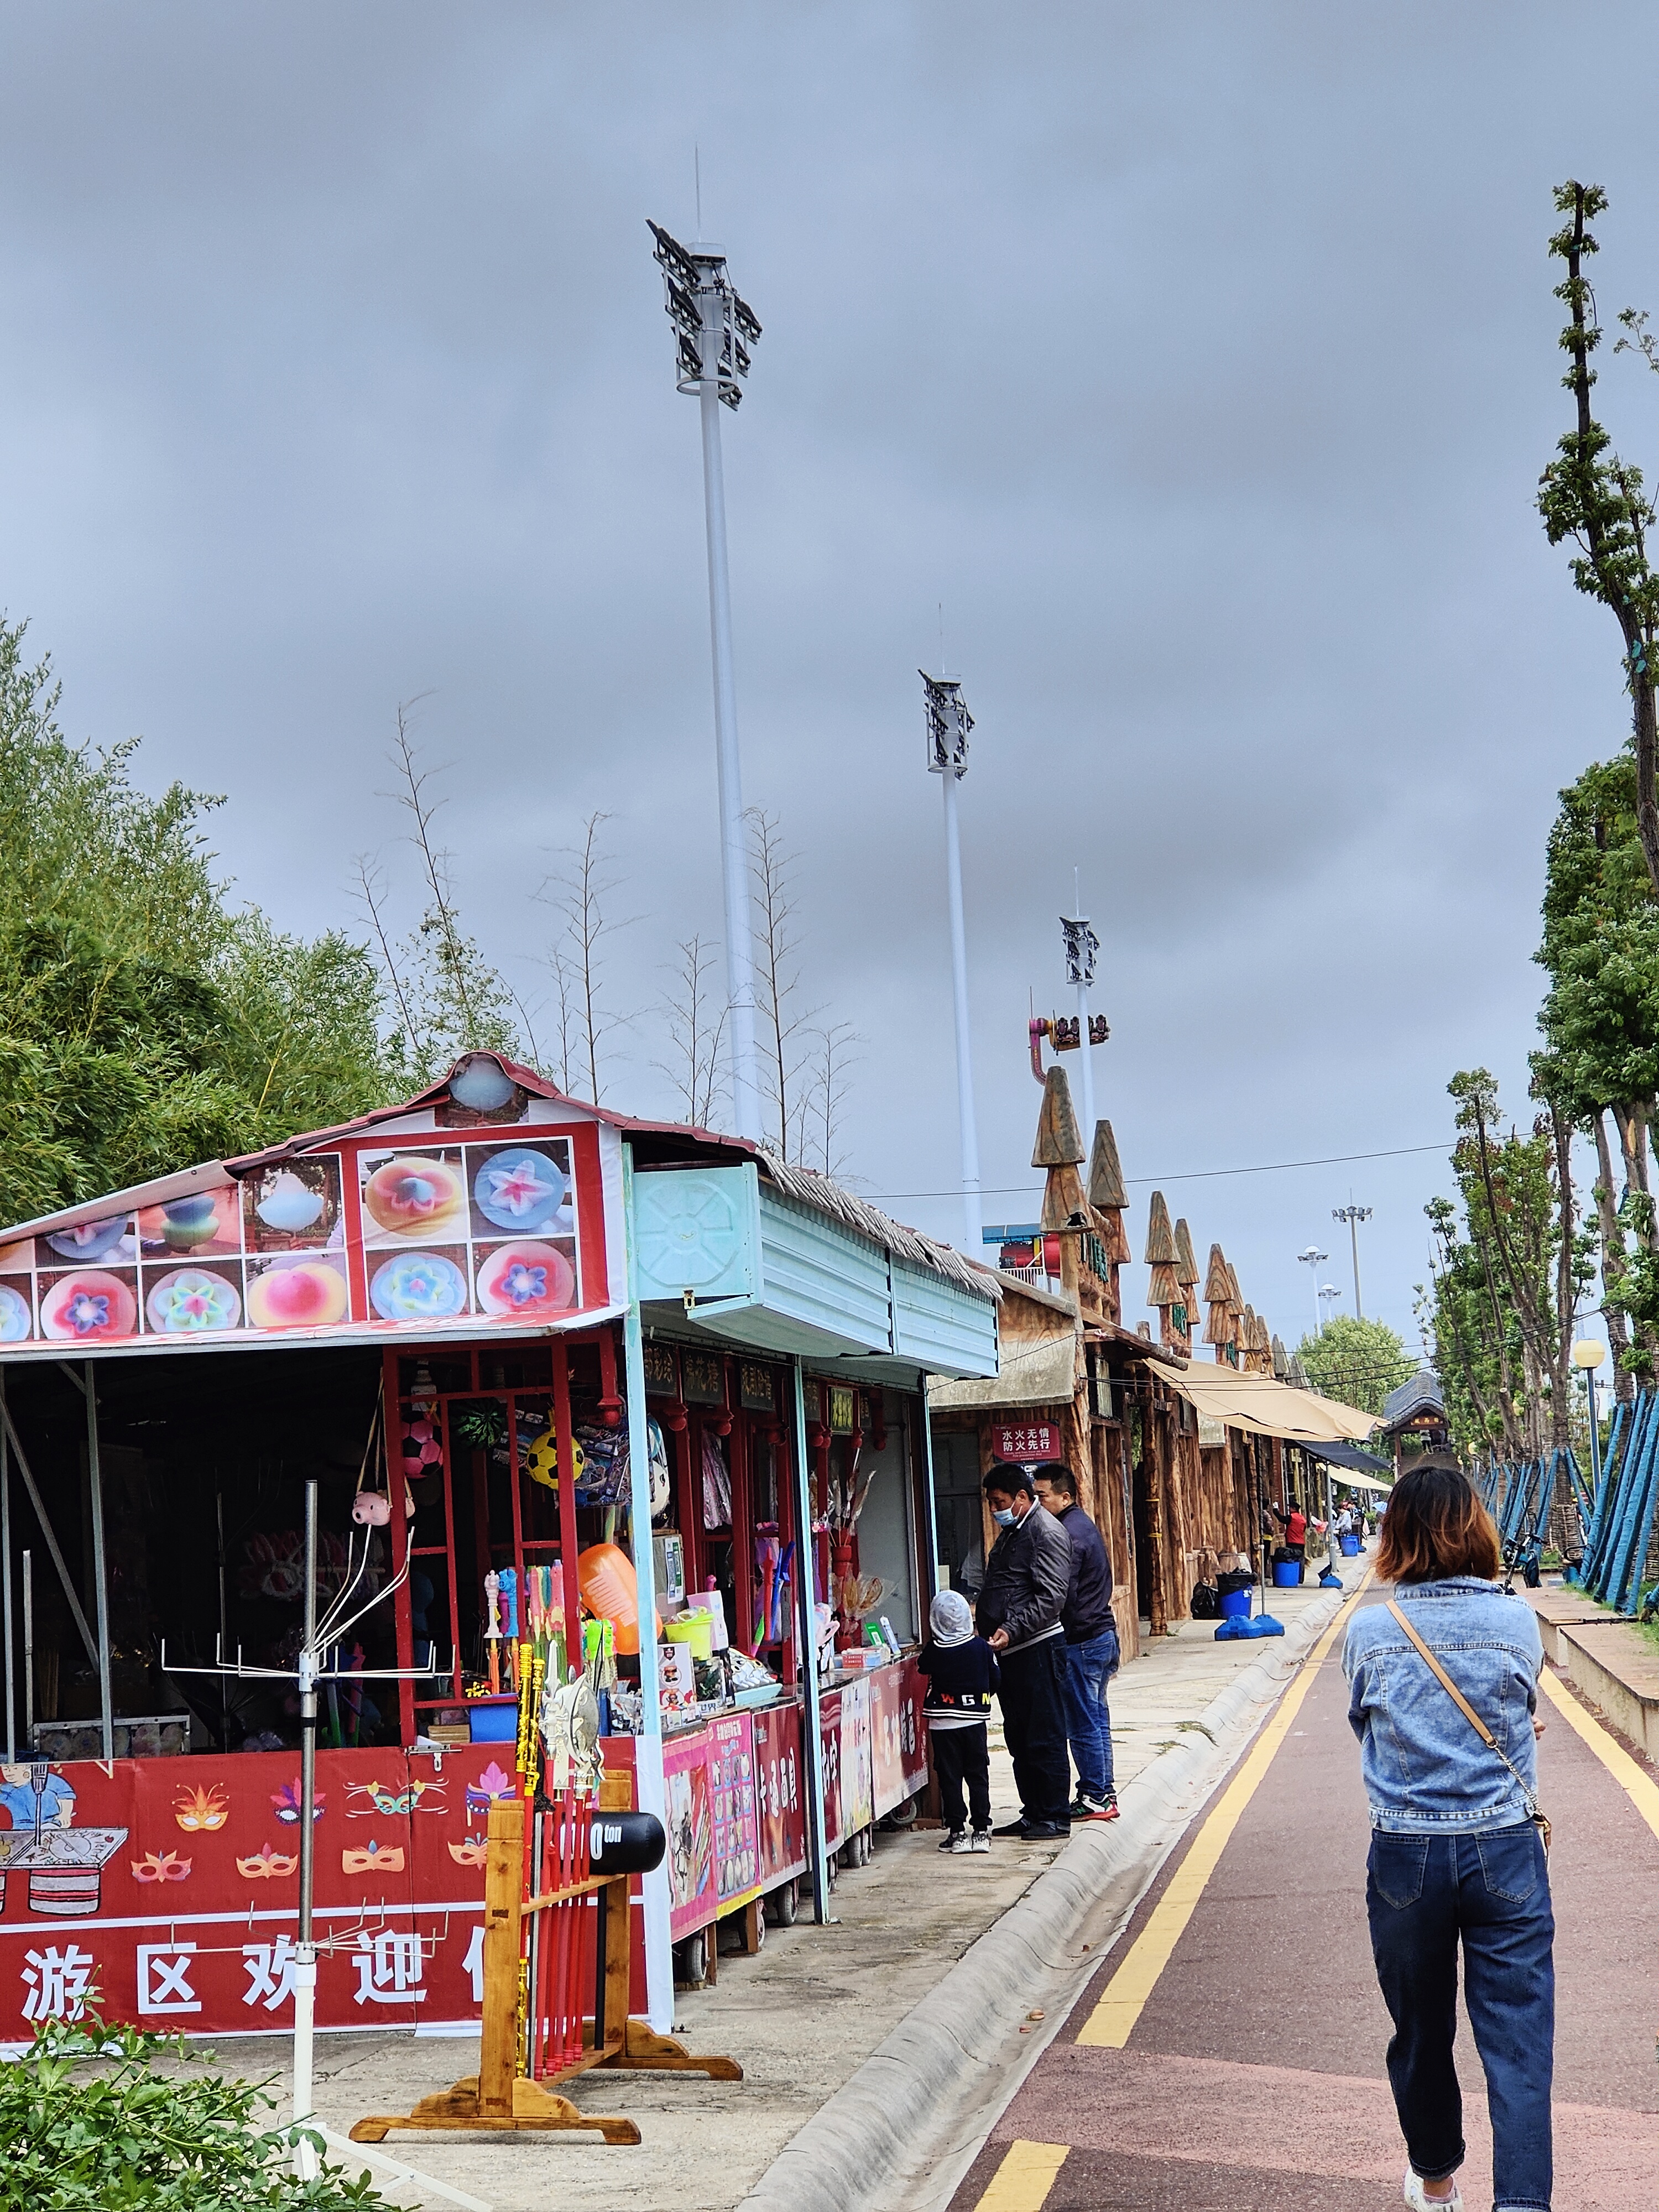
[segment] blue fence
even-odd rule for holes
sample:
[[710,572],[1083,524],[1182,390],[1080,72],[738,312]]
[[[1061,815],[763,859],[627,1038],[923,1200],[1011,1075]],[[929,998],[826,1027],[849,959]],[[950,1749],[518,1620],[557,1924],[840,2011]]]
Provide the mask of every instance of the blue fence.
[[1615,1405],[1604,1455],[1601,1487],[1585,1519],[1583,1559],[1574,1578],[1598,1600],[1633,1618],[1655,1595],[1643,1583],[1659,1499],[1659,1392],[1639,1394],[1632,1406]]

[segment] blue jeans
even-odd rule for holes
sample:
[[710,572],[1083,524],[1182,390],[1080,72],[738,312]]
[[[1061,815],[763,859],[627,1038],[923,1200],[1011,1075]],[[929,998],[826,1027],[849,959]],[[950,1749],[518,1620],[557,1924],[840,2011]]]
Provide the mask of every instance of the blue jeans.
[[1529,1824],[1460,1835],[1425,1836],[1373,1832],[1368,1869],[1367,1914],[1379,1984],[1395,2029],[1387,2051],[1388,2070],[1412,2166],[1425,2180],[1447,2178],[1464,2160],[1461,2094],[1453,2063],[1459,1939],[1462,1942],[1465,2004],[1486,2075],[1493,2140],[1494,2196],[1498,2212],[1549,2212],[1553,2177],[1551,2102],[1554,2020],[1553,1923],[1546,1856],[1537,1831]]
[[1109,1680],[1120,1664],[1120,1648],[1115,1627],[1111,1627],[1085,1643],[1063,1645],[1062,1677],[1067,1729],[1073,1761],[1077,1770],[1079,1794],[1099,1801],[1114,1792],[1114,1767],[1107,1690]]

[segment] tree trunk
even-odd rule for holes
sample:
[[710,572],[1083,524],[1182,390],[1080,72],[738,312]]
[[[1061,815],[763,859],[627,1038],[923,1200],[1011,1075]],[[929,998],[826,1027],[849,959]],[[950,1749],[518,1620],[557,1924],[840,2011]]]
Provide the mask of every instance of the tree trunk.
[[1601,1249],[1602,1310],[1613,1362],[1613,1383],[1617,1402],[1633,1403],[1636,1382],[1623,1364],[1630,1342],[1628,1321],[1620,1294],[1626,1271],[1624,1240],[1613,1194],[1613,1177],[1605,1109],[1593,1116],[1592,1129],[1597,1152],[1598,1172],[1595,1190]]

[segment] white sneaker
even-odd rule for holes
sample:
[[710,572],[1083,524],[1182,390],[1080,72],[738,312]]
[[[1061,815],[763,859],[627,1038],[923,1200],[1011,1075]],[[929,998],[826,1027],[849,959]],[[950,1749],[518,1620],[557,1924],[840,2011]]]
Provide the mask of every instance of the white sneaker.
[[952,1855],[965,1855],[972,1850],[973,1846],[969,1835],[966,1831],[958,1831],[952,1836],[950,1847]]
[[1443,2212],[1443,2208],[1450,2208],[1450,2212],[1462,2212],[1462,2202],[1460,2191],[1455,2180],[1450,2197],[1430,2197],[1425,2194],[1423,2180],[1413,2168],[1408,2167],[1404,2179],[1403,2191],[1404,2203],[1416,2212]]
[[969,1848],[975,1853],[989,1853],[991,1850],[991,1835],[989,1830],[975,1830],[972,1833]]

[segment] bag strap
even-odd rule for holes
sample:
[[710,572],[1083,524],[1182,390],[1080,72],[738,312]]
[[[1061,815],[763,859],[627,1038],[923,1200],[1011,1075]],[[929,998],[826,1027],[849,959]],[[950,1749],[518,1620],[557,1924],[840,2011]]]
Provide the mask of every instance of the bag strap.
[[1534,1819],[1541,1818],[1535,1793],[1498,1744],[1488,1726],[1455,1684],[1397,1603],[1391,1600],[1386,1607],[1437,1680],[1470,1723],[1485,1745],[1495,1753],[1522,1788]]

